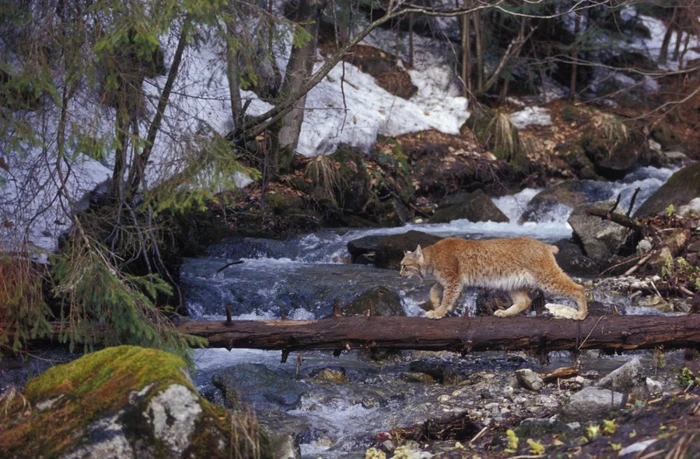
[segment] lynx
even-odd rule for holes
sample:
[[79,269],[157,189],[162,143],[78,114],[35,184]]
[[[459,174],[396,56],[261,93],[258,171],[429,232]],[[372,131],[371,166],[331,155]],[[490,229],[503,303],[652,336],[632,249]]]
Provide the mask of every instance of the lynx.
[[423,279],[425,275],[432,274],[443,288],[442,302],[439,301],[438,283],[432,287],[430,293],[433,309],[426,314],[430,319],[440,319],[453,309],[464,287],[482,287],[509,291],[513,302],[508,309],[496,311],[494,315],[500,317],[514,316],[528,308],[531,302],[526,289],[539,288],[546,293],[571,297],[577,304],[579,310],[559,304],[549,304],[545,306],[555,317],[582,320],[587,316],[587,304],[584,289],[563,272],[556,262],[554,254],[558,253],[558,248],[527,237],[510,239],[470,240],[455,238],[446,238],[424,249],[418,246],[415,252],[406,251],[401,264],[401,276],[410,277],[415,275]]

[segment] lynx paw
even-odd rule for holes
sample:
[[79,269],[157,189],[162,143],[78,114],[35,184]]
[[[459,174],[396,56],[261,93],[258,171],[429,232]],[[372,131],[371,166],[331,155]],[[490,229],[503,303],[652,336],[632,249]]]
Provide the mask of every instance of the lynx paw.
[[440,319],[444,317],[446,313],[445,311],[436,310],[432,310],[427,312],[427,317],[431,319]]
[[496,310],[493,314],[494,316],[499,317],[508,317],[508,316],[505,312],[505,310]]
[[571,307],[559,304],[546,304],[545,307],[556,318],[561,318],[577,320],[583,320],[585,317],[585,315],[580,313],[579,311]]

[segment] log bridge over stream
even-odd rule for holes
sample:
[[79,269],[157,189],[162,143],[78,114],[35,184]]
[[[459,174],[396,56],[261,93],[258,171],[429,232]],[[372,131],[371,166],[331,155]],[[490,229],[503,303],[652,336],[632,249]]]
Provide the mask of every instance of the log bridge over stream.
[[283,351],[283,357],[292,351],[315,350],[332,350],[337,352],[354,349],[443,350],[465,353],[490,350],[525,350],[543,352],[563,350],[600,349],[615,351],[643,349],[657,349],[700,348],[700,314],[670,316],[665,315],[629,316],[612,315],[590,316],[582,321],[536,317],[499,318],[495,317],[446,318],[438,320],[415,317],[383,317],[377,316],[335,317],[306,321],[283,320],[265,321],[236,320],[216,321],[183,321],[176,326],[182,332],[206,338],[209,347],[228,348],[251,348]]

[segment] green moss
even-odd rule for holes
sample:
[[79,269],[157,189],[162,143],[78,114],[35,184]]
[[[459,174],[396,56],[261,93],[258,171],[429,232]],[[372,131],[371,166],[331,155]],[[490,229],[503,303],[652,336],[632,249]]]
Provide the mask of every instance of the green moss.
[[562,109],[561,114],[562,119],[567,123],[579,122],[585,120],[585,114],[579,109],[570,105],[568,105]]
[[658,125],[653,128],[650,133],[650,136],[661,145],[664,149],[668,150],[679,147],[682,141],[668,125],[662,124],[663,125]]
[[56,366],[28,382],[24,394],[26,398],[33,406],[42,401],[60,398],[51,409],[35,410],[8,429],[0,429],[0,451],[4,450],[11,456],[19,454],[24,457],[56,457],[77,442],[76,434],[106,413],[116,411],[128,404],[130,392],[140,390],[151,383],[156,386],[149,392],[154,395],[160,389],[173,383],[179,383],[195,391],[192,385],[185,376],[187,367],[183,360],[171,354],[162,351],[131,346],[118,346],[91,354],[70,363]]
[[[148,391],[138,403],[140,408],[145,408],[153,397],[169,386],[178,383],[197,393],[187,375],[187,364],[180,358],[163,351],[132,346],[118,346],[93,353],[67,364],[54,367],[27,383],[24,396],[34,409],[28,411],[19,396],[14,400],[0,425],[0,457],[58,457],[73,448],[81,441],[82,434],[89,425],[105,416],[127,408],[122,421],[125,425],[125,431],[141,436],[145,435],[142,416],[135,415],[130,400],[131,395],[148,387]],[[232,438],[232,429],[238,429],[238,417],[233,419],[224,409],[200,399],[203,411],[192,439],[192,449],[206,444],[210,450],[215,438]],[[48,400],[55,401],[50,408],[42,410],[36,408],[37,404]],[[156,455],[166,455],[166,449],[154,442]],[[229,457],[230,450],[228,444],[219,455]],[[260,435],[260,446],[266,446],[266,436]],[[216,457],[207,449],[206,453],[196,457]],[[247,421],[242,424],[249,427],[251,423]],[[239,432],[238,438],[246,438]]]
[[303,200],[299,196],[293,195],[274,193],[266,193],[264,199],[265,203],[275,215],[287,215],[303,213],[303,209],[304,205]]

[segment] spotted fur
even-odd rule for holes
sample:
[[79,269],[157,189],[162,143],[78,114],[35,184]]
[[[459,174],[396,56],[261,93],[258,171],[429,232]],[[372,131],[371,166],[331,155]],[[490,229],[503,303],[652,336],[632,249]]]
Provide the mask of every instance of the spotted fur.
[[446,238],[424,249],[418,246],[415,252],[406,252],[401,264],[401,275],[406,277],[417,276],[422,279],[427,275],[433,275],[442,287],[443,294],[440,302],[437,283],[430,292],[433,309],[427,313],[428,318],[439,319],[452,310],[464,287],[479,287],[509,291],[514,304],[509,309],[496,311],[494,315],[501,317],[514,316],[527,309],[530,304],[527,289],[538,288],[549,294],[568,296],[576,301],[579,310],[558,305],[546,305],[555,316],[583,320],[587,314],[587,304],[584,288],[563,272],[556,262],[554,255],[558,252],[558,248],[530,238],[522,237],[510,239],[468,240],[456,238]]

